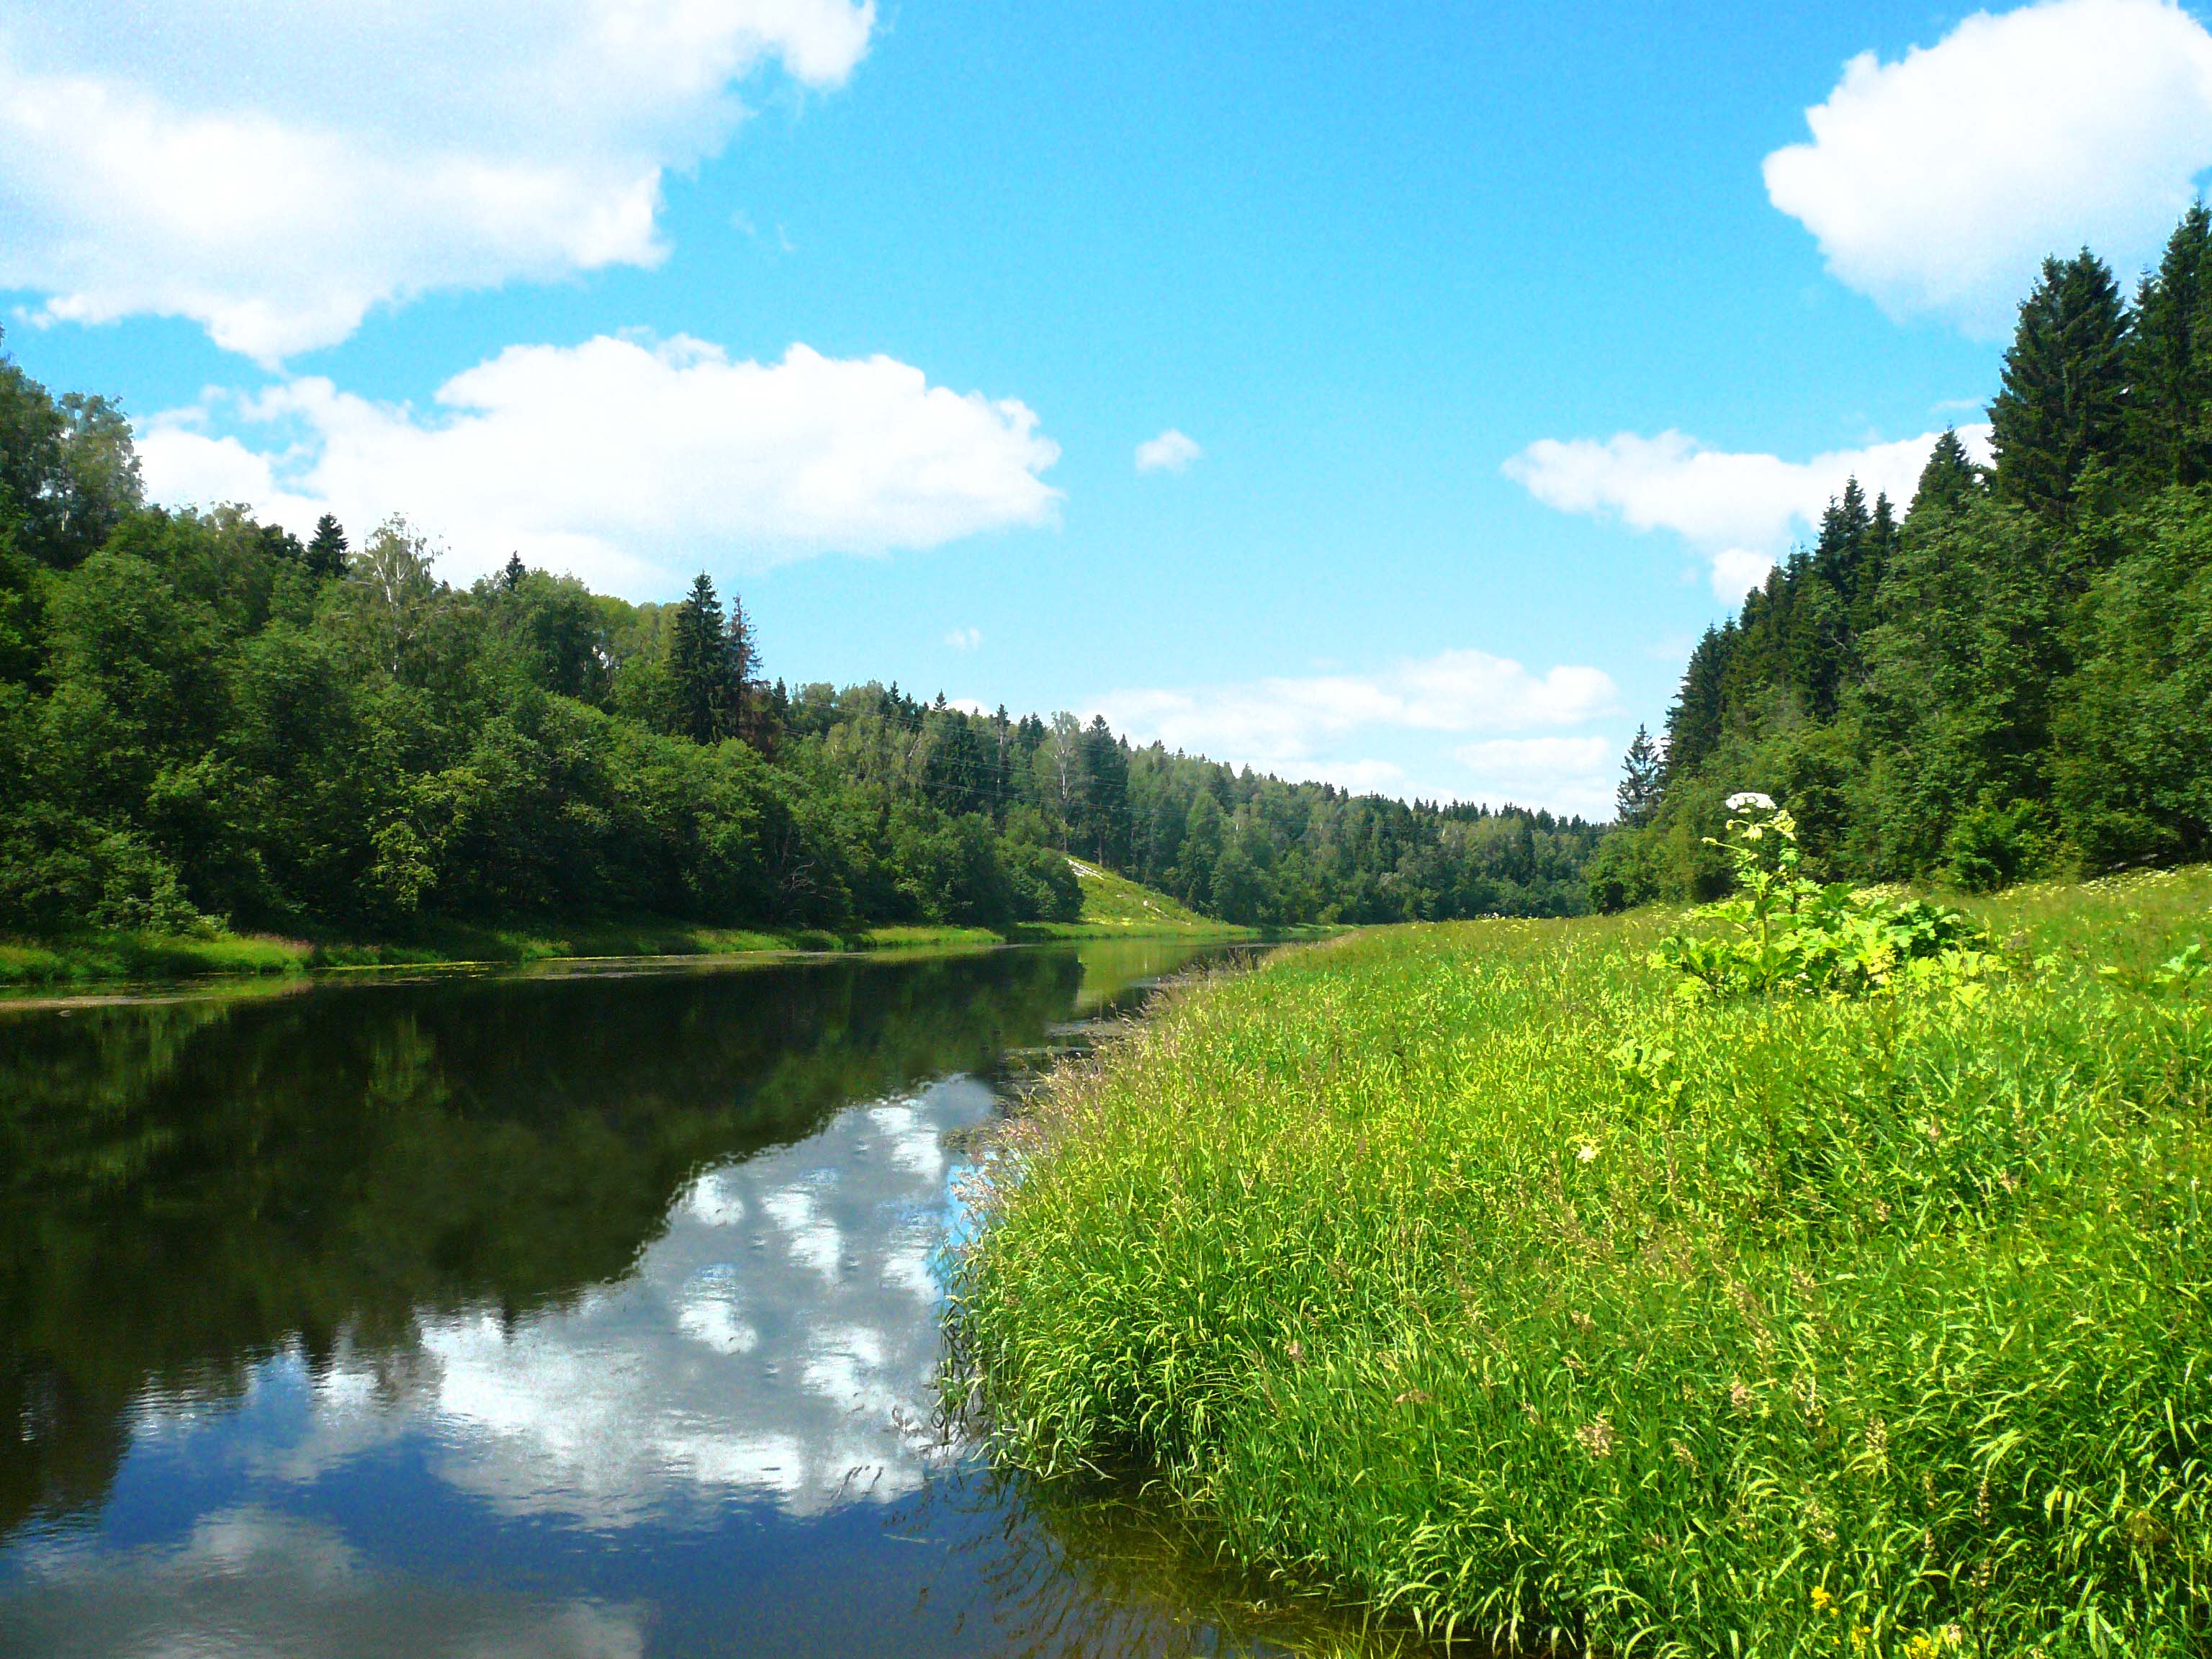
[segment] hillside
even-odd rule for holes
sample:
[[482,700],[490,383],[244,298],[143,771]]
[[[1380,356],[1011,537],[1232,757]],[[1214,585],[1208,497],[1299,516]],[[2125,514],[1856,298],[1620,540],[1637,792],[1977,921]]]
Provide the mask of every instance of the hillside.
[[1068,862],[1077,878],[1083,899],[1079,925],[1085,928],[1133,933],[1222,933],[1226,926],[1221,921],[1203,916],[1170,897],[1106,869],[1070,855]]

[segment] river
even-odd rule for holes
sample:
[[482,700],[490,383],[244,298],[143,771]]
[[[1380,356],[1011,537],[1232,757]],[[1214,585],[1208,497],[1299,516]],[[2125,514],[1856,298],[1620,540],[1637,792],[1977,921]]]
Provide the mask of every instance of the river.
[[934,1426],[946,1241],[969,1151],[1042,1062],[1206,951],[1177,942],[1121,942],[925,958],[311,986],[276,993],[0,1012],[0,1649],[11,1655],[435,1656],[1082,1655],[1277,1651],[1297,1638],[1153,1516],[1007,1486]]

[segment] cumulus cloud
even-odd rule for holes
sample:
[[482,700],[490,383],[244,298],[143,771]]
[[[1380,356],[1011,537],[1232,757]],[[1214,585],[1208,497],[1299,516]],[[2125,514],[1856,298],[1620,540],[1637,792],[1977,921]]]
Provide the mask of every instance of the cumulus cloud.
[[[1617,690],[1610,677],[1596,668],[1560,665],[1539,674],[1510,659],[1468,648],[1399,662],[1375,674],[1334,673],[1178,688],[1121,690],[1098,699],[1091,709],[1139,743],[1154,741],[1291,779],[1324,781],[1354,791],[1472,799],[1490,797],[1487,778],[1438,769],[1433,735],[1502,733],[1579,724],[1613,708]],[[1373,752],[1379,746],[1401,750],[1398,758]]]
[[1158,436],[1138,445],[1133,453],[1136,470],[1140,474],[1163,471],[1181,473],[1203,456],[1204,451],[1195,441],[1172,427]]
[[[1548,506],[1576,514],[1617,518],[1637,530],[1670,529],[1711,560],[1712,585],[1718,597],[1732,602],[1759,583],[1795,535],[1809,531],[1850,477],[1856,477],[1869,498],[1884,492],[1901,507],[1909,501],[1937,434],[1816,456],[1808,462],[1790,462],[1772,454],[1710,449],[1686,434],[1669,430],[1650,438],[1624,431],[1610,439],[1540,440],[1504,463],[1504,472]],[[1979,459],[1987,459],[1988,427],[1959,428],[1960,437]]]
[[1458,747],[1454,757],[1473,774],[1475,793],[1486,799],[1546,805],[1599,819],[1612,816],[1619,745],[1607,736],[1584,735],[1490,739]]
[[963,651],[973,651],[981,647],[983,636],[980,629],[970,626],[954,629],[944,635],[944,642],[951,648]]
[[1321,744],[1365,727],[1391,727],[1423,732],[1505,731],[1577,722],[1612,705],[1616,689],[1609,677],[1596,668],[1560,665],[1538,676],[1517,662],[1474,650],[1451,650],[1427,659],[1405,660],[1373,677],[1343,674],[1282,678],[1195,688],[1121,690],[1101,699],[1097,708],[1115,726],[1146,741],[1157,738],[1172,748],[1258,763],[1311,759]]
[[[453,547],[459,576],[490,569],[517,549],[527,561],[627,592],[662,587],[687,569],[750,569],[830,550],[870,554],[933,546],[982,531],[1054,521],[1060,496],[1039,477],[1059,456],[1025,404],[929,385],[921,370],[885,357],[836,360],[795,344],[775,364],[738,360],[695,338],[653,342],[601,337],[573,347],[516,346],[446,382],[429,412],[368,401],[315,377],[294,380],[251,399],[225,398],[154,419],[140,448],[149,494],[167,503],[240,501],[303,534],[324,510],[359,532],[398,511]],[[260,441],[214,430],[221,417]]]
[[2126,271],[2149,260],[2194,194],[2196,177],[2212,162],[2212,34],[2171,0],[2052,0],[1998,15],[1977,12],[1937,44],[1885,64],[1869,52],[1851,60],[1826,101],[1806,112],[1812,140],[1776,151],[1764,163],[1770,200],[1813,231],[1832,273],[1896,315],[1936,313],[1983,337],[2002,337],[2045,255],[2093,245]]
[[46,317],[95,322],[146,313],[198,321],[219,344],[266,362],[346,337],[372,307],[436,289],[482,287],[662,258],[656,227],[663,176],[719,152],[744,114],[735,88],[771,58],[799,85],[830,88],[846,79],[867,47],[875,7],[829,0],[418,0],[404,7],[349,0],[304,8],[282,0],[234,0],[217,9],[182,0],[81,0],[68,8],[0,0],[0,196],[9,229],[0,246],[0,285],[43,295]]

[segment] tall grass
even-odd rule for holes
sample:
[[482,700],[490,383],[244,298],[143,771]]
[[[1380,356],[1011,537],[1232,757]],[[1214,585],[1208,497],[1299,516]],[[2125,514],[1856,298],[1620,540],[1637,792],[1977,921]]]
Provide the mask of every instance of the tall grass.
[[173,936],[118,930],[44,941],[0,940],[0,987],[59,988],[117,982],[178,980],[208,976],[292,975],[306,971],[313,949],[304,942],[261,935]]
[[1660,919],[1399,928],[1279,955],[1253,973],[1198,983],[1090,1064],[1060,1075],[1009,1140],[952,1308],[956,1346],[997,1458],[1038,1475],[1155,1475],[1212,1528],[1225,1559],[1454,1634],[1512,1645],[1661,1654],[2203,1653],[2212,1642],[2212,1325],[2208,1325],[2212,1016],[2204,992],[2154,992],[2148,969],[2207,927],[2212,878],[2203,872],[2022,895],[1983,911],[2021,967],[1997,982],[1863,1000],[1686,1003],[1647,958]]

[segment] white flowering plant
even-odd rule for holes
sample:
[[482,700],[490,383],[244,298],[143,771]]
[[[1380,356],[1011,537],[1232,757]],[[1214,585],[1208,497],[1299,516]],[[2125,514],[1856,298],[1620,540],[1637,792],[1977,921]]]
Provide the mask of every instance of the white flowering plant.
[[1675,933],[1661,940],[1650,960],[1685,975],[1680,994],[1694,1001],[1714,996],[1787,994],[1855,996],[1939,981],[1972,999],[2004,964],[1978,926],[1961,913],[1923,899],[1905,898],[1805,878],[1794,818],[1766,795],[1747,792],[1729,797],[1729,817],[1723,837],[1705,839],[1728,854],[1736,892],[1694,913],[1693,921],[1723,924],[1723,933]]

